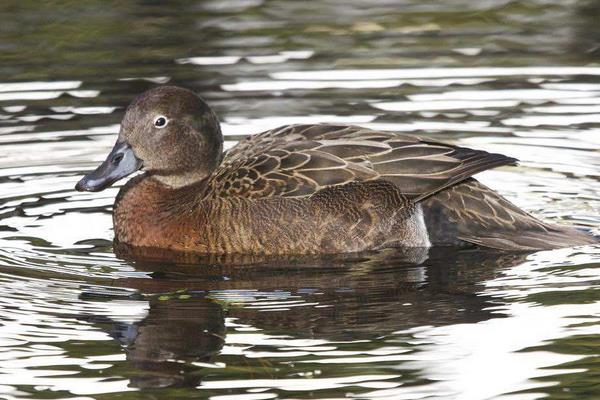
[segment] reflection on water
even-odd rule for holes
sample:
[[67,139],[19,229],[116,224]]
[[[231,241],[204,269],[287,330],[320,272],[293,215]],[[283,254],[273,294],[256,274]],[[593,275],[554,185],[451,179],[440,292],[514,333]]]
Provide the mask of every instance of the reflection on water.
[[225,324],[222,307],[216,303],[202,298],[193,299],[184,295],[179,295],[185,299],[174,299],[166,301],[159,298],[149,300],[148,316],[134,324],[114,321],[109,331],[111,336],[116,339],[124,346],[131,371],[127,373],[130,379],[129,386],[136,388],[154,388],[183,386],[194,387],[200,384],[202,366],[212,361],[214,355],[218,354],[224,346]]
[[1,4],[0,157],[0,399],[177,398],[253,399],[288,398],[542,398],[592,398],[596,393],[600,341],[598,295],[600,248],[588,247],[515,255],[479,250],[396,250],[323,258],[202,257],[113,247],[111,213],[117,187],[100,193],[77,193],[72,188],[82,173],[96,166],[112,145],[125,107],[133,96],[156,84],[176,83],[199,91],[221,115],[227,148],[246,135],[288,123],[348,123],[401,132],[412,132],[520,158],[522,166],[483,173],[480,179],[541,218],[600,230],[600,93],[597,39],[598,1],[459,1],[431,4],[411,0],[362,2],[265,2],[260,0],[144,2],[102,2],[90,0],[62,5],[56,2],[6,1]]

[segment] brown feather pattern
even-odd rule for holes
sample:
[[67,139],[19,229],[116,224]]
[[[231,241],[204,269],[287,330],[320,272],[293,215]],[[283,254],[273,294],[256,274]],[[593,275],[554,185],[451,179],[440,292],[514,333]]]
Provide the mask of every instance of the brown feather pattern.
[[[468,178],[474,174],[493,167],[516,163],[515,159],[505,156],[422,139],[414,136],[378,131],[356,126],[321,125],[289,125],[254,135],[242,141],[225,155],[223,162],[209,181],[210,190],[208,194],[214,197],[241,196],[252,198],[275,196],[295,197],[311,195],[326,187],[342,185],[357,181],[385,180],[395,184],[408,197],[418,201]],[[233,185],[239,180],[240,171],[257,171],[255,178],[245,180],[243,185]]]
[[[535,218],[471,177],[478,172],[497,167],[516,163],[516,159],[499,154],[455,146],[413,136],[372,130],[364,127],[319,124],[315,125],[290,125],[264,132],[245,139],[227,153],[222,163],[209,182],[209,194],[212,198],[235,196],[258,198],[275,196],[290,197],[304,197],[318,193],[325,188],[346,185],[350,183],[382,180],[392,183],[414,203],[422,203],[430,238],[433,244],[457,244],[465,242],[505,250],[533,250],[596,243],[596,239],[575,229],[547,224]],[[239,180],[239,171],[257,171],[255,175],[241,185],[234,186],[231,182]]]

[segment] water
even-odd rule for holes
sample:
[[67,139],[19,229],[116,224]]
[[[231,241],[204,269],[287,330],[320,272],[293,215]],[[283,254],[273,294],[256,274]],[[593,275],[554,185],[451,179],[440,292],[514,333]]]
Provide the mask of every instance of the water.
[[422,135],[518,157],[522,165],[484,173],[478,178],[543,219],[600,230],[600,86],[598,1],[478,1],[428,2],[414,1],[277,2],[233,0],[192,2],[64,2],[3,1],[0,10],[0,399],[139,399],[208,398],[234,400],[283,398],[504,399],[576,399],[597,397],[600,368],[600,248],[593,246],[520,255],[480,251],[394,251],[321,259],[263,260],[256,258],[166,260],[158,254],[146,260],[112,247],[111,207],[118,187],[99,193],[76,193],[72,187],[83,173],[95,167],[111,147],[125,106],[136,94],[159,83],[179,84],[200,92],[220,115],[229,148],[241,137],[283,124],[299,122],[341,122]]

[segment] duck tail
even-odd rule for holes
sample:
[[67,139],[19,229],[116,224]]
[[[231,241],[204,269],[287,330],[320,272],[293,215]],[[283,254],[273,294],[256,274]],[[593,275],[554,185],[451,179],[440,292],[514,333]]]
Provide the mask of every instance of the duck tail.
[[464,236],[462,240],[475,244],[500,250],[519,251],[528,251],[547,250],[570,247],[596,244],[600,243],[599,238],[578,229],[545,224],[547,230],[532,230],[505,235],[481,236],[483,237]]
[[519,208],[497,193],[474,179],[472,178],[439,193],[422,202],[427,225],[432,244],[454,244],[465,242],[494,249],[514,251],[529,251],[553,249],[600,243],[600,239],[581,229],[545,223]]

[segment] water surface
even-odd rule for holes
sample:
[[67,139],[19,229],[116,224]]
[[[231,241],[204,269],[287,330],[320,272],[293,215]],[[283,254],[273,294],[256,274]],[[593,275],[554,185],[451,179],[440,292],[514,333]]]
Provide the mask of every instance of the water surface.
[[174,83],[198,91],[221,117],[227,148],[246,135],[289,123],[336,122],[417,134],[520,158],[521,165],[483,173],[478,178],[529,211],[553,223],[573,224],[600,233],[600,84],[598,3],[594,1],[474,1],[432,2],[410,1],[282,2],[256,0],[151,2],[49,2],[8,0],[0,8],[0,399],[158,399],[191,398],[236,399],[307,398],[480,399],[591,398],[598,394],[600,343],[600,248],[591,246],[521,255],[479,250],[394,250],[342,257],[265,260],[254,258],[168,260],[155,255],[144,260],[113,248],[111,213],[117,187],[98,193],[76,193],[73,188],[80,176],[96,166],[112,146],[124,108],[135,95],[157,84]]

